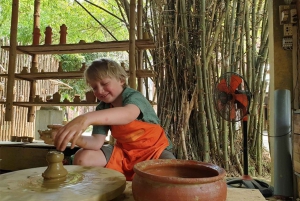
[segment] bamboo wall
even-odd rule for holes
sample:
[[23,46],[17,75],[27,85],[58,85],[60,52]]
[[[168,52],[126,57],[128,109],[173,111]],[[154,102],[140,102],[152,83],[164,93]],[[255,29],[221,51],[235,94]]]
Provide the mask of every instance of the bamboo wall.
[[[11,122],[4,121],[5,117],[5,104],[0,104],[0,141],[9,141],[11,136],[27,136],[34,137],[35,122],[27,122],[27,115],[28,109],[25,107],[14,107],[13,115],[14,117]],[[15,80],[14,97],[14,101],[20,102],[25,101],[25,102],[29,101],[29,94],[30,84],[28,81],[20,80]],[[55,93],[58,89],[58,85],[54,82],[47,80],[37,80],[37,94],[41,96],[45,100],[46,95],[50,94],[51,95]],[[50,72],[57,71],[58,65],[58,61],[53,56],[49,55],[40,55],[38,66],[40,72],[42,68],[46,72]],[[16,68],[16,73],[20,73],[23,67],[31,67],[31,55],[25,55],[21,54],[17,55]],[[0,74],[6,74],[8,70],[9,52],[1,48],[0,49]],[[3,77],[0,77],[0,102],[5,101],[6,97],[7,78]],[[0,39],[0,46],[9,45],[9,41],[6,39]],[[35,108],[39,110],[39,107]]]

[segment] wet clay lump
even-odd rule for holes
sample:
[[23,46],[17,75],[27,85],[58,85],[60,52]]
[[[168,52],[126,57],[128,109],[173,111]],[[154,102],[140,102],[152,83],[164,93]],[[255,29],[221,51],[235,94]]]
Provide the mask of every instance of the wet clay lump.
[[62,152],[56,151],[49,151],[47,154],[46,158],[48,163],[48,166],[44,173],[42,175],[45,181],[49,181],[54,182],[59,181],[63,181],[65,180],[68,173],[66,169],[64,167],[62,162],[64,158],[64,154]]

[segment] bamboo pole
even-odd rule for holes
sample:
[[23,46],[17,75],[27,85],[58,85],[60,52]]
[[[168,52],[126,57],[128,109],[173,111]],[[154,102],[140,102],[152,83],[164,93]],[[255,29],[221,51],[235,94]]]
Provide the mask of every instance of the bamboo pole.
[[[199,96],[204,88],[203,83],[202,84],[201,80],[203,77],[203,72],[201,68],[201,67],[205,69],[207,68],[206,56],[205,53],[206,46],[206,42],[205,37],[206,39],[205,13],[206,2],[205,0],[201,0],[200,3],[200,10],[201,8],[200,15],[200,21],[202,34],[201,37],[201,53],[197,67],[198,84],[199,98],[198,96],[199,106],[199,110],[200,114],[204,114],[205,109],[204,106],[204,101],[203,96]],[[204,161],[209,161],[210,159],[209,149],[210,150],[208,135],[208,132],[205,126],[204,126],[203,126],[202,131],[204,135],[204,143],[205,141],[204,148]],[[200,121],[205,125],[204,121],[205,123],[204,115],[201,115],[202,117]]]
[[136,0],[130,0],[130,13],[129,32],[129,86],[134,89],[136,89],[136,74],[135,55],[135,31],[136,31],[135,27],[135,22],[136,16],[135,12],[136,6]]
[[[142,25],[143,9],[143,2],[142,0],[138,0],[137,11],[137,38],[139,39],[143,39],[143,29]],[[142,69],[143,65],[143,50],[138,50],[137,63],[137,69],[140,70]],[[139,90],[142,94],[143,92],[143,78],[138,78],[138,92]]]
[[[34,15],[33,30],[34,32],[34,28],[41,26],[40,25],[40,0],[35,0],[34,3]],[[37,81],[33,80],[35,81],[30,81],[30,102],[33,102],[33,100],[36,94]],[[36,107],[34,106],[32,106],[28,108],[28,122],[33,122],[35,118]],[[32,58],[31,71],[32,73],[32,69],[37,68],[38,64],[38,55],[33,55]]]
[[12,121],[13,117],[13,91],[15,79],[16,59],[17,36],[18,15],[19,0],[13,0],[12,5],[12,15],[11,22],[10,43],[9,60],[8,77],[6,101],[6,105],[5,120],[8,121]]

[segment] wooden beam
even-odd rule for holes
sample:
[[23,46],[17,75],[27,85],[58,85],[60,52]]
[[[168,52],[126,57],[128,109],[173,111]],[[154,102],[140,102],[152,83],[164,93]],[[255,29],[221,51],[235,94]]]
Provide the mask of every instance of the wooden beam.
[[11,20],[10,41],[9,62],[8,73],[8,77],[6,99],[5,121],[12,121],[13,117],[13,97],[14,99],[13,91],[15,78],[16,60],[16,56],[17,36],[18,14],[19,2],[19,0],[13,0],[12,3],[12,16]]
[[129,85],[131,88],[136,89],[136,76],[135,53],[135,33],[136,29],[135,20],[136,16],[135,12],[136,8],[136,0],[130,0],[130,10],[129,29]]
[[[17,54],[27,54],[31,55],[38,54],[71,54],[84,53],[103,52],[126,51],[130,50],[129,49],[129,41],[127,40],[125,41],[119,41],[97,42],[89,43],[67,44],[63,44],[41,45],[18,46],[17,47]],[[137,49],[154,49],[155,45],[153,41],[148,39],[144,40],[136,40],[135,43]],[[4,50],[9,50],[10,46],[2,46],[1,48],[6,49]]]
[[[143,2],[142,0],[138,0],[137,11],[137,39],[139,40],[143,39],[142,19],[143,13]],[[137,50],[137,69],[140,70],[143,68],[143,50]],[[138,78],[138,83],[137,90],[143,93],[143,80],[142,78]]]
[[[39,28],[40,26],[40,0],[34,0],[34,10],[33,19],[34,17],[33,26],[33,34],[36,27]],[[31,82],[30,80],[30,88],[29,101],[32,103],[36,94],[36,88],[37,84],[36,80],[32,80]],[[28,108],[27,121],[30,122],[34,122],[35,118],[36,108],[35,106],[32,106]],[[31,72],[35,72],[37,70],[38,62],[38,56],[39,55],[36,54],[32,55]],[[34,35],[32,38],[34,45]]]

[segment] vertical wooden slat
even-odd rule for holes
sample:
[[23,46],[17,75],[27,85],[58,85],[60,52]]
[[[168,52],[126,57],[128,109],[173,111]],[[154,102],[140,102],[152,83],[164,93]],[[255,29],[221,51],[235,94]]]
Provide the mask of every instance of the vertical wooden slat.
[[[35,0],[34,3],[34,19],[33,30],[34,32],[34,28],[38,27],[39,29],[40,25],[40,0]],[[36,92],[37,82],[35,81],[31,81],[30,84],[30,102],[33,102],[34,96],[35,98]],[[28,108],[28,122],[33,122],[34,120],[36,110],[36,106],[32,106]],[[38,55],[33,55],[32,58],[31,70],[38,67]]]
[[299,83],[298,79],[299,75],[299,72],[297,68],[298,67],[297,62],[298,45],[297,41],[298,37],[297,32],[298,32],[298,28],[297,26],[293,26],[293,47],[292,51],[293,57],[292,55],[293,61],[292,60],[293,68],[293,84],[294,92],[293,105],[293,109],[295,110],[299,109]]
[[13,90],[15,78],[16,58],[17,35],[18,15],[19,0],[13,0],[12,5],[12,15],[11,22],[10,43],[9,60],[8,77],[7,92],[6,99],[6,105],[5,120],[10,122],[13,118]]
[[[142,39],[143,37],[142,20],[143,13],[143,9],[142,0],[138,0],[137,13],[137,37],[138,39]],[[138,50],[137,65],[137,69],[141,70],[143,65],[143,50]],[[138,78],[138,91],[143,92],[143,78]]]
[[130,11],[129,30],[129,83],[130,87],[136,89],[136,73],[135,56],[135,20],[136,16],[135,12],[136,6],[136,0],[130,0]]

